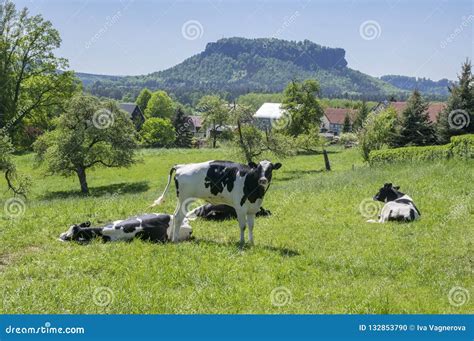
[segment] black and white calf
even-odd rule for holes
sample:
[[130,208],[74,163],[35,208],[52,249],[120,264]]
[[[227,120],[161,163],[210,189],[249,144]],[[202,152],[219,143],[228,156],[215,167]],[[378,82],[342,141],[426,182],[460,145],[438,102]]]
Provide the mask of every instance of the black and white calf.
[[368,222],[376,222],[383,223],[387,221],[398,221],[407,222],[416,220],[422,215],[415,205],[411,197],[399,191],[400,186],[394,186],[390,183],[385,183],[384,185],[374,197],[373,199],[379,201],[387,203],[382,208],[378,221],[372,220],[368,220]]
[[201,163],[177,165],[173,166],[170,171],[167,185],[161,197],[156,200],[152,206],[160,204],[163,200],[169,188],[173,172],[177,171],[174,178],[177,192],[178,202],[175,212],[174,230],[172,236],[173,241],[178,241],[181,224],[187,213],[187,207],[190,200],[202,199],[214,204],[224,204],[234,208],[239,222],[241,244],[245,242],[244,233],[247,223],[249,228],[249,242],[253,244],[253,231],[255,216],[260,209],[266,192],[269,187],[272,177],[272,171],[281,168],[281,163],[274,164],[269,161],[265,160],[258,164],[251,162],[247,165],[226,161],[210,161]]
[[[88,242],[95,238],[101,238],[104,242],[113,241],[128,241],[135,238],[155,242],[165,242],[169,240],[173,225],[173,216],[168,214],[146,214],[122,220],[119,220],[100,227],[91,227],[90,221],[84,223],[71,226],[68,231],[61,234],[59,239],[62,241]],[[190,239],[192,231],[187,219],[184,219],[180,230],[179,241]]]

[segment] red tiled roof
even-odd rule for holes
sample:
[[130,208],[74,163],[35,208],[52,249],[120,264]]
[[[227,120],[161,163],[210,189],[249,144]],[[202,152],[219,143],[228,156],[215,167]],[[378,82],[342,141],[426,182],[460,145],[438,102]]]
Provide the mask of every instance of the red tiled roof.
[[326,108],[324,111],[326,116],[330,123],[337,124],[344,124],[344,120],[347,113],[348,113],[352,123],[355,112],[353,109],[343,108]]
[[[430,103],[428,110],[429,118],[432,122],[436,122],[438,114],[446,107],[446,103],[441,103],[437,102],[439,103]],[[390,102],[389,105],[393,106],[395,110],[396,110],[398,115],[401,115],[404,109],[406,108],[407,102]]]

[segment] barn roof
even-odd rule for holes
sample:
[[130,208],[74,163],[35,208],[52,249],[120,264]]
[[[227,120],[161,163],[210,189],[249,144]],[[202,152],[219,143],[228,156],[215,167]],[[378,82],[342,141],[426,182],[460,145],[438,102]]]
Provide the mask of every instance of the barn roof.
[[121,103],[119,104],[121,109],[127,112],[131,115],[132,115],[135,110],[137,107],[138,106],[134,103]]
[[282,103],[271,103],[267,102],[262,105],[257,111],[254,115],[255,118],[277,119],[281,117],[285,111],[286,110],[282,108]]
[[325,107],[324,112],[329,122],[335,124],[344,124],[344,120],[346,115],[348,113],[352,123],[355,112],[353,109],[343,108],[326,108]]
[[[434,103],[430,103],[428,107],[428,114],[430,121],[435,122],[437,121],[438,114],[446,107],[446,104],[441,102],[436,102]],[[385,106],[391,105],[389,106],[391,106],[396,110],[398,115],[401,115],[403,111],[406,107],[407,106],[407,102],[388,102]]]

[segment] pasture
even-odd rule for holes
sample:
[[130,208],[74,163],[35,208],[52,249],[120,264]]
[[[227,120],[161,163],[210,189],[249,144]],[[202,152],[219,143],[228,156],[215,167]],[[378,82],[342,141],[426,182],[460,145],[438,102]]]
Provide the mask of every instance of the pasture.
[[[148,207],[161,193],[166,183],[170,166],[174,164],[228,158],[228,150],[145,150],[141,152],[142,162],[127,169],[98,169],[87,174],[92,194],[88,197],[80,196],[77,178],[46,177],[42,168],[33,168],[33,154],[16,157],[19,171],[30,174],[34,183],[23,214],[13,219],[2,210],[0,221],[0,253],[1,313],[284,313],[369,313],[443,313],[474,313],[473,297],[461,306],[450,303],[449,292],[458,286],[474,294],[474,234],[473,225],[474,161],[448,161],[437,163],[404,164],[371,168],[363,164],[357,150],[333,149],[330,155],[333,171],[325,173],[322,155],[301,155],[282,160],[283,168],[274,173],[271,187],[264,201],[264,207],[274,213],[270,218],[257,218],[255,230],[255,247],[238,248],[239,230],[236,221],[214,222],[199,220],[192,222],[194,240],[178,244],[153,244],[140,241],[112,243],[95,242],[85,245],[58,242],[57,238],[69,225],[89,220],[95,224],[146,212]],[[384,182],[392,182],[412,197],[422,213],[421,220],[411,223],[368,224],[359,211],[361,202],[372,197]],[[172,213],[176,203],[173,188],[164,204],[153,211]],[[2,189],[0,200],[2,206],[11,194]]]

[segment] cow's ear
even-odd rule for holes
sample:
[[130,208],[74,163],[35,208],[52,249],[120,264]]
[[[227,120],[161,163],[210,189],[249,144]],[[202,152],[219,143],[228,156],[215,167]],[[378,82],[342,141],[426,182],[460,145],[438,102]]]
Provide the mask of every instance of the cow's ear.
[[384,186],[384,188],[388,188],[392,187],[392,183],[385,183]]
[[281,168],[282,164],[278,162],[278,163],[273,164],[273,169],[276,170],[280,168]]
[[400,186],[395,186],[393,187],[395,190],[399,190],[400,188]]
[[256,163],[251,161],[251,162],[248,163],[248,166],[252,168],[257,168],[257,164]]

